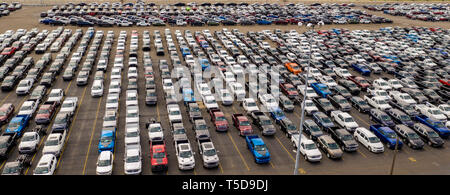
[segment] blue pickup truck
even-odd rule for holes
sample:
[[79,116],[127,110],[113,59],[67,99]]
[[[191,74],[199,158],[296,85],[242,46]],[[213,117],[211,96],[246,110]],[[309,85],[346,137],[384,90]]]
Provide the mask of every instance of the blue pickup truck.
[[320,83],[312,83],[311,86],[316,92],[317,93],[324,98],[328,97],[327,96],[332,94],[327,85]]
[[250,135],[245,137],[247,145],[249,149],[253,155],[255,159],[255,162],[259,164],[268,163],[270,160],[270,154],[268,149],[263,140],[257,135]]
[[109,151],[114,152],[115,144],[116,132],[116,128],[106,128],[101,131],[101,135],[98,146],[98,152],[100,153],[103,151]]
[[366,65],[357,63],[353,63],[355,64],[352,64],[352,66],[354,69],[356,71],[360,73],[365,76],[370,76],[371,71],[370,70]]
[[200,59],[199,62],[202,68],[202,70],[204,70],[210,67],[210,64],[208,59],[204,58],[205,59]]
[[445,139],[449,137],[450,135],[450,131],[445,125],[442,121],[434,121],[424,115],[419,115],[414,118],[421,123],[422,123],[431,128],[439,134],[439,136]]
[[11,135],[16,134],[17,138],[21,137],[27,126],[28,126],[31,115],[17,115],[16,117],[12,118],[7,127],[4,133],[4,135]]
[[[385,127],[381,125],[375,124],[377,125],[371,125],[370,127],[370,131],[372,131],[383,143],[387,143],[390,149],[395,149],[395,147],[397,140],[398,135],[395,132],[395,131],[388,127]],[[403,145],[403,142],[402,142],[399,137],[398,140],[397,149],[401,149]]]
[[191,55],[191,53],[189,49],[190,48],[185,47],[181,47],[183,48],[180,48],[183,58],[184,57],[188,55]]

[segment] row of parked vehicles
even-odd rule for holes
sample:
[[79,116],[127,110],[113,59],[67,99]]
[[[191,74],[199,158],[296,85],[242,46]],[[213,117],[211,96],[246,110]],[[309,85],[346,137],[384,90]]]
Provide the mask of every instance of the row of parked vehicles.
[[3,3],[0,3],[0,17],[4,16],[8,16],[11,12],[13,12],[22,8],[22,4],[18,2],[13,2],[9,4],[5,2],[1,2]]
[[392,15],[397,16],[405,16],[410,19],[416,20],[431,21],[435,22],[436,21],[449,21],[450,17],[450,13],[449,10],[450,4],[446,3],[383,3],[385,4],[371,5],[364,5],[363,7],[370,10],[375,11],[383,11],[383,13]]
[[182,3],[178,3],[173,5],[162,5],[158,6],[153,3],[147,4],[140,2],[135,4],[131,3],[122,4],[105,2],[100,4],[96,3],[77,5],[70,3],[59,6],[55,6],[46,12],[41,13],[41,23],[53,25],[65,25],[70,24],[82,26],[130,26],[134,25],[139,26],[165,26],[165,24],[183,26],[187,25],[196,26],[211,25],[209,26],[224,25],[266,25],[275,24],[282,25],[302,23],[312,23],[316,24],[321,21],[325,24],[356,24],[379,23],[392,23],[392,20],[385,18],[365,13],[365,12],[351,8],[352,6],[345,4],[317,4],[306,5],[302,3],[281,5],[275,3],[271,4],[265,4],[253,3],[255,4],[242,3],[238,4],[234,3],[227,4],[219,3],[214,4],[208,3],[199,4],[193,3],[186,4]]

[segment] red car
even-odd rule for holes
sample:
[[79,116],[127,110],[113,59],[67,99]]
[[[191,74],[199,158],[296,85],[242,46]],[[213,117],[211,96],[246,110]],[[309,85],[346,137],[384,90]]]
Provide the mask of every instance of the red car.
[[228,123],[223,112],[218,109],[211,109],[210,112],[211,120],[215,126],[216,127],[216,131],[227,131],[228,129]]
[[10,47],[6,48],[1,52],[1,55],[6,55],[10,56],[14,54],[16,50],[16,48]]
[[360,87],[361,87],[361,89],[365,91],[367,88],[371,86],[371,85],[365,78],[361,77],[354,76],[350,76],[346,78],[349,78],[347,79],[353,81],[354,83]]
[[240,135],[243,136],[249,135],[253,133],[253,130],[251,124],[249,120],[245,115],[241,114],[233,114],[232,117],[234,126],[240,131]]
[[283,94],[285,94],[288,98],[292,99],[296,99],[297,98],[299,94],[297,90],[292,84],[288,83],[280,83],[280,87]]
[[56,102],[55,102],[51,104],[44,104],[40,106],[36,116],[35,119],[35,121],[37,125],[44,124],[49,124],[55,112],[56,108]]
[[444,85],[450,86],[450,80],[439,79],[441,80],[438,81]]
[[151,166],[152,172],[161,171],[167,170],[168,166],[168,161],[166,149],[164,141],[153,141],[151,142],[150,143],[150,154]]
[[0,125],[6,124],[12,117],[15,109],[14,105],[10,103],[6,103],[8,104],[3,104],[0,108]]

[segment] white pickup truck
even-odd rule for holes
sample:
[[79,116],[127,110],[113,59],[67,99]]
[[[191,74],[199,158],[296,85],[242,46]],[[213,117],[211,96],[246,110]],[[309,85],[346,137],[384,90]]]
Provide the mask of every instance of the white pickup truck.
[[70,116],[74,116],[73,115],[78,105],[78,97],[67,97],[63,102],[63,103],[61,107],[60,112],[65,112],[70,113]]
[[363,98],[367,103],[373,107],[384,111],[392,108],[387,102],[384,97],[368,95],[365,95]]
[[431,104],[427,103],[427,105],[423,104],[418,104],[414,106],[415,110],[431,119],[431,120],[435,121],[439,121],[446,122],[447,120],[447,116],[438,108]]
[[367,88],[367,93],[370,95],[382,97],[387,101],[387,100],[391,100],[392,98],[390,97],[388,92],[387,91],[373,88]]
[[292,134],[291,139],[291,141],[296,149],[298,147],[300,146],[300,152],[304,157],[307,160],[311,162],[317,162],[321,160],[322,158],[321,152],[319,150],[314,142],[303,135],[301,135],[300,145],[298,144],[299,142],[299,134]]
[[334,121],[342,127],[344,128],[350,132],[354,132],[356,128],[360,127],[359,126],[355,121],[351,115],[345,112],[344,112],[337,110],[335,111],[331,111],[331,117],[333,121]]
[[410,96],[410,95],[406,93],[402,93],[398,91],[390,91],[389,94],[392,98],[393,101],[400,105],[405,106],[410,105],[414,105],[418,103]]

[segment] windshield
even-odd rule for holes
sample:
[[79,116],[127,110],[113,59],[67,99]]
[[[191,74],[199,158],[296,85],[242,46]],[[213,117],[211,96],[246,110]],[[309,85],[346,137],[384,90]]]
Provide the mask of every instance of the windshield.
[[45,144],[45,146],[53,146],[58,145],[58,140],[54,139],[52,140],[48,140]]
[[180,153],[180,157],[184,158],[188,158],[192,156],[192,155],[191,151],[183,151]]
[[370,137],[368,138],[370,143],[377,143],[381,141],[376,137]]
[[330,149],[338,149],[339,148],[337,144],[335,143],[329,143],[328,146]]
[[387,115],[381,115],[381,119],[384,121],[389,121],[392,119]]
[[134,156],[131,156],[126,158],[126,163],[132,163],[139,162],[140,159],[138,155]]
[[255,145],[254,149],[259,152],[267,151],[266,150],[266,146],[264,145]]
[[23,142],[32,141],[36,140],[35,139],[35,136],[34,135],[30,135],[28,136],[24,136],[22,139]]
[[45,174],[49,173],[48,167],[37,167],[34,172],[37,174]]
[[433,138],[437,138],[440,136],[434,131],[428,131],[427,134],[428,132],[428,137]]
[[438,122],[434,122],[435,126],[438,128],[444,128],[445,127],[444,123],[443,123],[439,121]]
[[308,150],[312,150],[317,149],[316,145],[313,143],[309,144],[305,144],[305,149]]
[[136,131],[132,132],[127,132],[126,137],[138,137],[139,135],[140,134]]
[[393,132],[386,132],[386,136],[389,138],[394,139],[398,136]]
[[17,173],[19,171],[19,167],[17,166],[8,166],[4,168],[3,173],[6,174],[10,174]]
[[346,134],[344,135],[340,138],[344,141],[348,141],[353,139],[353,136],[350,134]]
[[38,114],[48,114],[49,112],[49,110],[47,109],[40,109],[38,112]]
[[345,118],[344,121],[347,122],[354,122],[353,118],[349,117],[350,118]]
[[216,150],[214,149],[208,149],[210,150],[206,150],[202,153],[206,156],[215,156],[216,154]]
[[331,121],[328,117],[324,117],[320,119],[323,121],[321,122],[326,123],[331,123]]
[[415,133],[408,133],[408,137],[411,139],[419,139],[419,136]]
[[100,167],[109,166],[111,165],[111,161],[109,160],[99,160],[98,163],[99,168]]

